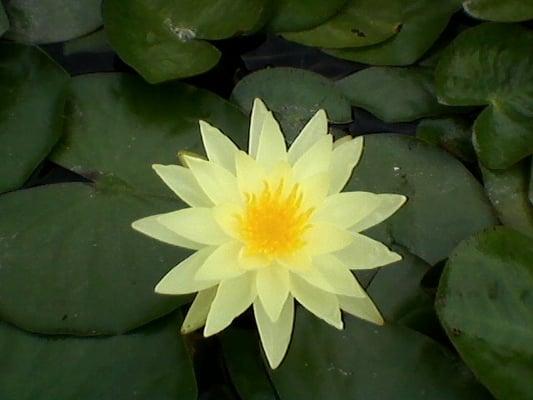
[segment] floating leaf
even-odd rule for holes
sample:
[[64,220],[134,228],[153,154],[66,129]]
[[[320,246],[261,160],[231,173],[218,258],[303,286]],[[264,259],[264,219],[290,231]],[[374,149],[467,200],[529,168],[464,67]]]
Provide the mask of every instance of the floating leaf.
[[465,361],[483,383],[499,399],[529,399],[533,389],[531,377],[533,367],[533,239],[506,228],[502,227],[486,231],[461,243],[450,258],[440,281],[436,305],[439,316],[450,338]]
[[436,84],[439,101],[452,105],[489,105],[480,115],[474,125],[475,144],[481,161],[488,169],[506,169],[533,152],[533,54],[531,50],[533,43],[533,32],[518,25],[487,23],[469,29],[460,34],[442,54],[436,70]]
[[5,10],[2,4],[0,2],[0,35],[3,35],[9,28],[9,21],[5,12]]
[[525,21],[533,18],[533,2],[526,0],[507,0],[503,1],[499,0],[468,0],[463,3],[465,11],[476,18],[493,21],[506,22],[512,22]]
[[48,154],[60,136],[62,128],[62,115],[64,104],[64,92],[69,78],[65,71],[45,54],[35,47],[16,44],[2,43],[0,47],[0,87],[3,94],[0,104],[0,193],[19,188]]
[[102,0],[8,0],[4,2],[11,24],[10,29],[6,36],[11,39],[21,42],[40,43],[48,43],[64,41],[84,35],[95,30],[102,25],[101,8]]
[[83,37],[72,40],[63,44],[63,56],[69,56],[81,53],[93,53],[93,54],[105,52],[111,52],[113,51],[109,44],[105,31],[102,29]]
[[82,400],[104,399],[125,400],[142,399],[165,400],[170,399],[193,400],[197,398],[195,380],[191,363],[182,340],[176,331],[177,319],[173,316],[157,322],[131,334],[102,338],[48,337],[26,333],[0,321],[0,350],[2,354],[2,363],[0,363],[0,398],[7,400],[73,399]]

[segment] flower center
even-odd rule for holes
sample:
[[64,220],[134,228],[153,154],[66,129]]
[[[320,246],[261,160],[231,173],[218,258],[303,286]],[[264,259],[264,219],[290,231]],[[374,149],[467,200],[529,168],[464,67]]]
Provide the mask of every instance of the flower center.
[[303,194],[299,185],[295,184],[289,193],[286,193],[283,178],[278,185],[273,188],[265,180],[263,190],[256,194],[246,193],[246,200],[245,211],[239,218],[239,226],[242,238],[246,245],[246,249],[249,255],[265,256],[271,259],[288,255],[301,248],[305,243],[303,236],[304,232],[309,228],[309,220],[314,208],[302,209]]

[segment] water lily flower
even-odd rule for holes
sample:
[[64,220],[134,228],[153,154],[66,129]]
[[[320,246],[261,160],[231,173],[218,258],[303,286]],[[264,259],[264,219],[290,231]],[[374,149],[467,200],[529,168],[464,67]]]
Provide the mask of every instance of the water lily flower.
[[204,335],[208,337],[228,327],[235,318],[252,306],[264,350],[271,368],[277,368],[287,351],[293,327],[295,300],[312,313],[338,329],[343,329],[341,310],[377,324],[384,323],[380,313],[350,270],[376,268],[400,260],[401,256],[390,250],[383,244],[360,233],[388,218],[404,204],[406,197],[398,194],[378,194],[362,191],[342,192],[362,154],[363,138],[346,137],[334,142],[328,130],[326,113],[321,109],[312,117],[289,148],[276,120],[260,99],[255,99],[252,111],[248,153],[241,150],[219,130],[202,120],[199,127],[208,159],[188,154],[181,156],[185,165],[153,165],[157,174],[190,207],[141,219],[133,223],[134,229],[161,241],[194,250],[193,254],[170,271],[155,287],[157,293],[171,295],[197,293],[182,326],[182,332],[187,333],[204,326]]

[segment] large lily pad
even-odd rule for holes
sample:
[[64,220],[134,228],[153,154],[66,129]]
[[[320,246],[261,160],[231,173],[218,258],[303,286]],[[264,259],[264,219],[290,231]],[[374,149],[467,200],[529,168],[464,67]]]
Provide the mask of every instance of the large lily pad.
[[9,26],[9,21],[5,12],[5,10],[2,4],[0,2],[0,35],[2,35],[8,30]]
[[196,400],[196,384],[191,363],[182,340],[176,331],[177,319],[174,315],[130,334],[104,338],[81,338],[67,337],[53,338],[26,333],[0,321],[0,350],[2,354],[2,362],[0,366],[0,397],[4,400],[33,400],[66,399],[89,400],[99,399],[132,400],[136,399],[171,400]]
[[283,34],[286,39],[310,46],[333,48],[340,48],[364,46],[372,45],[383,41],[398,33],[401,24],[400,17],[400,0],[349,0],[345,7],[338,14],[322,24],[309,30]]
[[59,42],[81,36],[95,30],[102,25],[101,8],[102,0],[8,0],[4,2],[11,24],[7,37],[20,42],[43,43]]
[[458,243],[474,233],[497,223],[491,206],[481,186],[462,164],[446,152],[421,140],[403,135],[388,134],[366,135],[362,158],[345,190],[364,190],[379,193],[398,193],[408,197],[407,203],[388,220],[367,231],[369,235],[391,244],[399,244],[431,265],[445,258]]
[[506,228],[497,228],[480,234],[462,243],[450,258],[440,282],[436,305],[439,316],[450,338],[465,361],[485,385],[499,399],[529,399],[533,390],[533,383],[531,379],[533,368],[533,239]]
[[533,54],[531,50],[533,43],[533,32],[517,25],[486,23],[467,30],[460,34],[442,54],[436,70],[436,84],[439,101],[453,105],[488,105],[475,122],[474,128],[475,142],[480,160],[489,169],[505,169],[533,152]]
[[0,101],[0,193],[20,187],[47,155],[61,135],[64,100],[64,92],[69,78],[65,71],[40,50],[31,46],[3,43],[0,47],[0,87],[3,95]]
[[486,20],[502,22],[512,22],[525,21],[533,18],[533,2],[526,0],[507,0],[503,1],[499,0],[466,0],[463,4],[465,11],[474,17]]
[[456,0],[441,0],[437,2],[433,0],[405,0],[403,4],[401,19],[401,29],[398,34],[383,42],[370,46],[345,49],[327,49],[327,53],[343,59],[375,65],[410,65],[417,61],[434,43],[447,25],[452,14],[460,8],[460,3]]
[[318,74],[305,70],[293,68],[271,68],[258,71],[247,76],[236,85],[230,99],[247,112],[251,110],[254,98],[258,97],[264,100],[267,105],[276,115],[289,141],[292,141],[303,126],[319,109],[325,109],[330,122],[339,123],[346,123],[351,121],[351,107],[349,102],[339,89],[335,86],[333,82]]

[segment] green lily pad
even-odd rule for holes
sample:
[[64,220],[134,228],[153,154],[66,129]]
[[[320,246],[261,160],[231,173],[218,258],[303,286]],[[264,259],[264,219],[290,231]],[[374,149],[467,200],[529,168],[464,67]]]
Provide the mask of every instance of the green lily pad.
[[105,29],[110,43],[122,59],[136,70],[151,84],[201,74],[216,65],[220,57],[220,52],[206,40],[218,40],[257,30],[265,21],[267,6],[266,0],[225,0],[221,1],[211,0],[198,1],[190,0],[177,2],[172,0],[109,0],[104,2]]
[[387,134],[365,135],[365,143],[361,160],[347,186],[346,191],[361,190],[379,193],[398,193],[408,197],[407,203],[395,214],[384,222],[366,231],[370,236],[390,244],[397,244],[432,265],[446,257],[460,241],[481,230],[497,223],[491,206],[481,186],[462,164],[446,152],[421,140],[403,135]]
[[335,16],[320,25],[309,30],[283,34],[286,39],[309,46],[333,48],[340,48],[366,46],[382,42],[398,33],[401,23],[399,19],[400,11],[400,0],[349,0],[345,7]]
[[77,38],[73,40],[67,42],[63,44],[63,56],[70,56],[75,54],[86,53],[94,53],[111,52],[113,51],[110,45],[106,34],[104,28],[83,37]]
[[533,390],[531,376],[533,366],[533,239],[510,229],[500,227],[482,233],[461,243],[450,258],[440,282],[436,304],[438,314],[450,338],[462,357],[480,380],[499,399],[529,399]]
[[9,28],[9,21],[4,8],[2,4],[0,2],[0,35],[3,35]]
[[532,157],[531,166],[530,176],[529,187],[529,199],[532,205],[533,205],[533,159]]
[[470,122],[459,117],[446,117],[448,118],[430,119],[424,119],[417,125],[416,136],[421,139],[438,146],[446,150],[453,155],[466,162],[476,162],[476,156],[472,141],[472,128]]
[[292,141],[308,120],[320,109],[326,109],[329,121],[335,123],[346,123],[351,121],[351,107],[349,102],[333,82],[318,74],[301,69],[281,67],[264,69],[246,76],[235,86],[230,99],[248,113],[251,109],[255,97],[261,98],[277,117],[289,142]]
[[460,8],[460,3],[456,0],[443,0],[436,2],[432,0],[406,0],[404,4],[401,19],[401,29],[398,34],[383,42],[370,46],[345,49],[329,49],[324,51],[329,54],[344,59],[374,65],[393,65],[400,66],[412,64],[422,57],[438,38],[447,25],[452,14]]
[[506,170],[489,170],[482,167],[483,179],[487,194],[497,212],[502,223],[527,235],[533,238],[533,205],[529,202],[528,195],[530,167],[530,160],[526,159],[510,168]]
[[474,125],[475,144],[481,161],[488,169],[506,169],[533,152],[533,75],[533,55],[531,51],[533,44],[533,32],[518,25],[487,23],[469,29],[460,34],[442,54],[436,70],[436,86],[440,102],[452,105],[489,105],[477,119]]
[[2,362],[0,366],[0,397],[4,400],[27,400],[72,399],[83,400],[104,399],[125,400],[141,399],[168,400],[172,399],[193,400],[197,398],[195,380],[191,363],[182,340],[176,331],[177,318],[173,316],[157,322],[131,334],[102,338],[85,338],[63,337],[54,338],[26,333],[0,321],[0,349],[2,353]]
[[19,188],[48,154],[61,135],[64,94],[69,78],[66,72],[45,54],[35,47],[3,42],[0,46],[0,87],[4,95],[0,101],[0,193]]
[[319,25],[331,18],[341,10],[348,0],[331,0],[327,1],[319,0],[272,0],[273,14],[267,28],[272,31],[277,32],[288,32],[299,31],[312,28]]
[[101,8],[102,0],[9,0],[4,2],[10,22],[10,29],[6,36],[16,41],[34,43],[49,43],[69,40],[86,34],[97,29],[102,23]]
[[466,0],[463,4],[465,11],[476,18],[493,21],[504,22],[512,22],[525,21],[533,18],[533,2],[526,0],[507,0],[503,1],[499,0]]
[[433,69],[418,67],[400,68],[382,67],[371,67],[355,73],[344,78],[337,82],[337,85],[351,102],[353,106],[360,107],[368,111],[387,123],[412,121],[424,117],[446,114],[454,110],[437,102],[433,79]]

